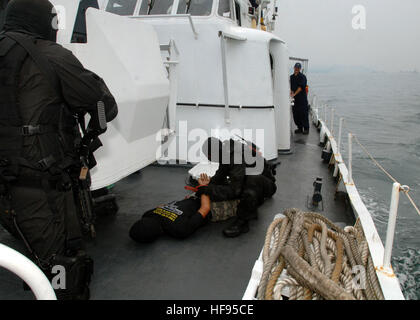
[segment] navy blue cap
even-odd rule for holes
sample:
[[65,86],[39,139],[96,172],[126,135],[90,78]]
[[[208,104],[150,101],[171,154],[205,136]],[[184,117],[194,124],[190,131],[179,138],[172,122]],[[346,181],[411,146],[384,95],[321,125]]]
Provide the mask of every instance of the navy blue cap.
[[294,67],[294,68],[298,68],[301,69],[302,68],[301,63],[296,63]]

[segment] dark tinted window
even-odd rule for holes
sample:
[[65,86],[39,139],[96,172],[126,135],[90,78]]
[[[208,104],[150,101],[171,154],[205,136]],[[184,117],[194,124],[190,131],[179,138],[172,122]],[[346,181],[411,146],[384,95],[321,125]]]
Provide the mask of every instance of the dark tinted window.
[[231,8],[230,4],[231,0],[220,0],[219,3],[218,14],[221,16],[229,18],[232,18]]
[[177,14],[186,14],[187,6],[187,0],[179,0],[179,2],[177,10]]
[[133,15],[137,1],[138,0],[109,0],[106,10],[108,12],[120,15]]
[[147,15],[148,13],[149,1],[147,0],[143,0],[141,4],[140,10],[139,14],[142,15]]
[[173,2],[173,0],[152,0],[152,7],[149,14],[151,15],[170,14],[171,14]]
[[194,16],[206,16],[211,14],[211,13],[213,2],[212,0],[191,0],[187,13],[188,13]]
[[84,43],[87,41],[86,26],[86,10],[90,7],[96,8],[97,9],[99,8],[97,0],[82,0],[80,2],[74,27],[71,42],[74,43]]
[[241,15],[240,6],[235,0],[235,12],[237,23],[240,27],[241,25]]

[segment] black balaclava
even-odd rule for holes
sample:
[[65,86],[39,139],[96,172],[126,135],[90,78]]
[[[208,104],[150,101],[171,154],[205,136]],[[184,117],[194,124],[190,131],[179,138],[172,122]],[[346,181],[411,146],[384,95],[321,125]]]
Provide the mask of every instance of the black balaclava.
[[47,0],[11,0],[6,9],[4,28],[5,31],[17,31],[29,34],[47,40],[56,41],[57,30],[53,26],[53,20],[56,15],[53,5]]

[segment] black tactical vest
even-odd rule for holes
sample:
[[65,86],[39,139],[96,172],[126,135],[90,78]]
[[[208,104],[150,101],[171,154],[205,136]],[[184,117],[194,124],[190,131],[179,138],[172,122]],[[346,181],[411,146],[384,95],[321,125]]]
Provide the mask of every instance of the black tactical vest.
[[[0,34],[0,170],[3,166],[2,175],[19,176],[22,168],[33,170],[40,172],[51,172],[52,167],[56,172],[71,163],[66,154],[72,147],[68,145],[70,130],[74,134],[77,129],[74,120],[69,116],[64,104],[49,106],[45,106],[45,112],[57,112],[56,122],[52,123],[46,123],[41,116],[38,123],[30,125],[23,123],[19,109],[19,80],[22,67],[24,62],[28,57],[28,51],[12,39],[4,34]],[[23,153],[24,138],[37,136],[39,143],[39,159],[34,160],[32,156]]]

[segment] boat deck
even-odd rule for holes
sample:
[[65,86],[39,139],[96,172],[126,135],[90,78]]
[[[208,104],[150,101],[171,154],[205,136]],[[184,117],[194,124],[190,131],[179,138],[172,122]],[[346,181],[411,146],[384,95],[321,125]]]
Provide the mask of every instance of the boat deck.
[[[231,222],[210,223],[199,230],[191,237],[185,240],[177,240],[165,236],[151,244],[137,244],[129,238],[128,232],[132,224],[139,219],[144,212],[161,204],[174,200],[182,199],[187,193],[183,187],[189,170],[184,167],[167,167],[149,166],[117,183],[113,190],[117,197],[120,209],[117,215],[113,217],[102,218],[97,224],[97,238],[86,245],[95,262],[95,271],[91,286],[91,299],[198,299],[207,300],[241,299],[247,286],[253,266],[263,246],[267,229],[276,214],[293,207],[306,210],[307,196],[313,193],[313,181],[319,176],[324,178],[322,193],[324,200],[324,215],[334,222],[354,224],[354,217],[350,208],[346,208],[343,202],[334,200],[335,185],[326,165],[321,159],[321,151],[318,132],[313,126],[309,136],[298,135],[293,137],[293,154],[278,156],[281,164],[277,169],[277,193],[260,207],[258,220],[250,223],[250,232],[233,239],[223,237],[222,230]],[[0,299],[33,299],[32,293],[22,291],[22,281],[8,271],[0,269]],[[0,242],[22,251],[22,246],[0,227]]]

